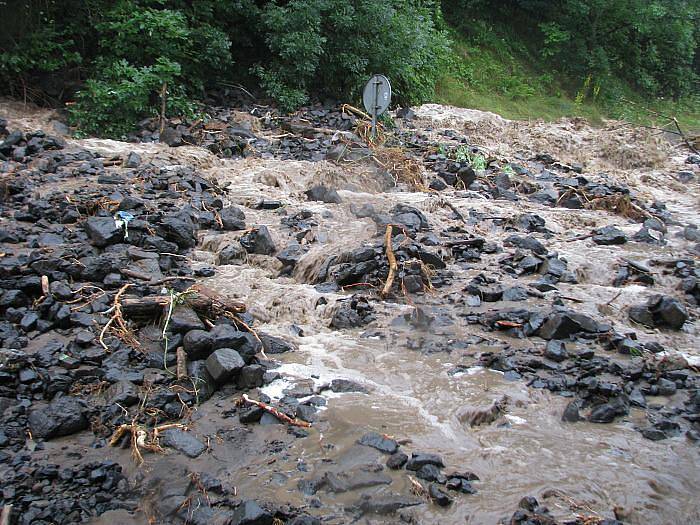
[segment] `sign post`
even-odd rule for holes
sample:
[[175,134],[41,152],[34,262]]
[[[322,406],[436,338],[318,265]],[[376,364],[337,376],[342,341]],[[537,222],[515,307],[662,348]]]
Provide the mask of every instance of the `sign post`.
[[374,74],[366,85],[363,91],[363,103],[366,110],[372,117],[372,138],[376,138],[376,133],[377,117],[387,110],[391,101],[391,86],[389,81],[384,75]]

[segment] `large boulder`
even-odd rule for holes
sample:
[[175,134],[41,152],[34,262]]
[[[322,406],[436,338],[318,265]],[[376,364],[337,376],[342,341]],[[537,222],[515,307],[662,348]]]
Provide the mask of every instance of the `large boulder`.
[[85,221],[84,228],[91,243],[95,246],[102,248],[122,241],[124,233],[122,228],[118,227],[113,217],[107,217],[91,216]]
[[89,423],[88,420],[84,414],[86,407],[82,401],[74,397],[64,396],[53,400],[48,406],[32,411],[28,417],[28,424],[33,436],[37,438],[48,439],[73,434],[87,428]]

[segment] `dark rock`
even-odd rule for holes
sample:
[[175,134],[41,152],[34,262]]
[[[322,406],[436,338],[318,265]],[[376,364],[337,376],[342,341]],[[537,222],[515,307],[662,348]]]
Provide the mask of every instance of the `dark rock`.
[[505,301],[517,302],[526,300],[529,296],[526,289],[518,286],[507,288],[503,291],[502,300]]
[[666,326],[677,330],[680,329],[688,318],[688,314],[684,305],[679,301],[673,297],[658,295],[654,295],[647,301],[646,305],[637,305],[630,307],[628,314],[631,320],[651,327]]
[[233,241],[218,252],[218,264],[224,265],[239,264],[246,259],[247,252],[243,246],[237,241]]
[[386,454],[394,454],[398,449],[398,443],[394,440],[386,437],[376,432],[370,432],[362,436],[358,443],[363,445],[372,447]]
[[139,401],[139,394],[136,385],[129,381],[118,381],[110,386],[105,393],[106,398],[110,404],[115,404],[117,403],[125,407],[133,405]]
[[545,220],[540,216],[535,214],[527,213],[518,216],[515,221],[515,225],[519,228],[528,232],[539,232],[543,233],[547,231],[545,224]]
[[630,319],[635,322],[648,326],[653,327],[655,324],[654,318],[648,307],[644,305],[634,305],[629,308],[628,313]]
[[430,181],[429,185],[429,189],[431,189],[437,191],[442,191],[447,188],[447,184],[441,179],[439,178],[435,178]]
[[229,525],[273,525],[273,515],[263,509],[253,500],[249,500],[241,503],[234,512]]
[[629,411],[628,401],[621,396],[610,401],[610,402],[599,405],[594,408],[588,417],[588,421],[596,423],[611,423],[617,416],[627,415]]
[[327,203],[341,203],[341,199],[336,190],[322,185],[316,185],[311,188],[305,192],[309,200],[314,201],[319,201]]
[[137,168],[141,163],[141,158],[138,154],[134,152],[130,152],[128,156],[124,165],[127,168]]
[[124,232],[122,228],[118,227],[112,217],[104,217],[92,216],[87,218],[84,224],[84,228],[90,240],[93,245],[102,248],[122,241]]
[[246,390],[263,386],[263,379],[265,372],[265,368],[260,365],[247,365],[241,369],[237,382],[237,386],[241,389]]
[[168,327],[171,332],[178,333],[185,333],[194,330],[201,330],[205,328],[204,325],[195,311],[190,307],[182,305],[178,305],[173,310]]
[[264,334],[259,334],[264,349],[267,354],[279,354],[284,353],[295,350],[294,345],[282,339],[277,337]]
[[406,465],[406,469],[416,471],[424,465],[431,464],[441,468],[445,466],[441,457],[436,454],[416,452],[418,453],[413,453]]
[[576,401],[572,401],[567,404],[562,416],[562,421],[569,422],[576,422],[582,419],[579,414],[579,403]]
[[597,333],[603,331],[603,327],[599,325],[596,321],[586,315],[574,312],[556,312],[549,317],[539,330],[538,335],[544,339],[564,339],[576,334],[583,332],[588,333]]
[[658,389],[658,395],[665,396],[671,396],[675,394],[677,390],[676,384],[672,381],[664,378],[660,378],[657,382],[656,385]]
[[277,259],[285,265],[293,268],[305,253],[306,249],[297,243],[292,243],[285,248],[276,255]]
[[248,253],[267,255],[273,255],[276,251],[276,247],[267,227],[265,226],[259,226],[252,231],[247,233],[240,239],[240,243]]
[[160,142],[164,143],[171,147],[175,147],[183,145],[182,136],[181,132],[174,128],[170,127],[166,127],[160,135]]
[[188,331],[183,338],[183,347],[189,359],[193,360],[206,359],[211,353],[213,349],[214,338],[208,331],[196,329]]
[[396,116],[405,120],[412,120],[415,118],[415,114],[411,108],[409,107],[400,107],[396,112]]
[[69,396],[65,396],[53,400],[48,406],[31,412],[28,417],[28,424],[33,436],[36,438],[48,439],[61,436],[69,435],[88,428],[88,419],[84,416],[85,407],[83,403],[77,399]]
[[248,407],[242,408],[239,413],[239,421],[244,424],[247,424],[259,422],[265,411],[261,408],[253,405]]
[[340,393],[356,392],[365,393],[369,393],[366,387],[356,382],[346,379],[340,379],[334,379],[331,381],[330,388],[333,392]]
[[195,383],[198,390],[198,402],[203,402],[210,398],[212,394],[216,391],[217,385],[216,383],[207,370],[205,360],[190,361],[187,367],[188,371],[188,375]]
[[404,453],[399,451],[392,454],[388,459],[386,463],[386,466],[391,469],[396,470],[402,468],[406,464],[408,460],[408,456]]
[[538,255],[547,255],[547,250],[542,243],[533,237],[527,236],[512,235],[504,240],[504,246],[514,246],[521,249],[529,250]]
[[565,347],[565,343],[563,341],[555,340],[549,340],[546,346],[545,357],[556,362],[561,362],[568,358],[568,354]]
[[183,218],[179,216],[167,216],[161,222],[161,228],[164,238],[169,241],[174,242],[179,248],[184,249],[193,248],[196,244],[196,239],[194,229],[194,225],[189,217]]
[[235,206],[229,206],[222,209],[219,213],[222,223],[223,229],[228,231],[239,230],[243,230],[246,228],[245,221],[245,214],[241,209]]
[[438,467],[432,464],[426,464],[419,468],[416,473],[416,476],[421,479],[431,482],[436,482],[440,484],[445,484],[447,480],[446,476],[442,473]]
[[592,238],[593,242],[599,245],[617,245],[627,243],[627,236],[619,229],[613,226],[607,226],[597,230]]
[[650,427],[646,427],[641,430],[641,434],[647,439],[654,441],[659,441],[667,438],[668,436],[661,430],[652,426]]
[[357,509],[364,513],[379,514],[391,514],[402,508],[418,505],[424,502],[424,500],[413,497],[394,494],[379,494],[375,495],[363,494],[359,502],[348,508],[348,510],[353,510]]
[[477,177],[475,170],[468,166],[459,169],[456,174],[456,178],[462,183],[465,189],[468,189],[470,185],[476,181]]
[[433,502],[440,506],[448,506],[452,503],[452,499],[440,486],[435,483],[430,483],[428,491],[430,497]]
[[445,487],[448,489],[458,491],[465,494],[475,494],[478,492],[471,484],[468,480],[458,477],[452,477],[447,480]]
[[526,510],[530,512],[534,512],[540,505],[536,498],[531,496],[526,496],[521,499],[519,503],[519,507]]
[[230,348],[222,348],[213,352],[206,360],[206,364],[207,370],[216,383],[221,384],[227,381],[240,372],[245,365],[244,360],[237,351]]
[[161,443],[182,453],[191,458],[195,458],[202,454],[207,449],[206,445],[194,437],[191,432],[187,432],[179,429],[167,429],[161,435]]

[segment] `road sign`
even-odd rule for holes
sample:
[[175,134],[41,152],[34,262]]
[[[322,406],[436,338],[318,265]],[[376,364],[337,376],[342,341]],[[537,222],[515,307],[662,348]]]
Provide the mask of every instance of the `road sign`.
[[372,117],[372,135],[376,137],[376,125],[377,117],[387,110],[391,101],[391,86],[389,81],[385,76],[378,74],[374,74],[366,85],[363,92],[363,103],[366,110]]

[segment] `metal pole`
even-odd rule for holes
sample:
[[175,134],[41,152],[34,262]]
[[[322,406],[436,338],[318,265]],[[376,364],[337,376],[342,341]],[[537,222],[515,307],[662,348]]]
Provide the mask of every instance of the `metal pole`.
[[379,87],[381,82],[377,80],[374,81],[375,86],[374,93],[374,97],[372,109],[372,138],[376,138],[377,115],[377,111],[379,108],[378,103]]

